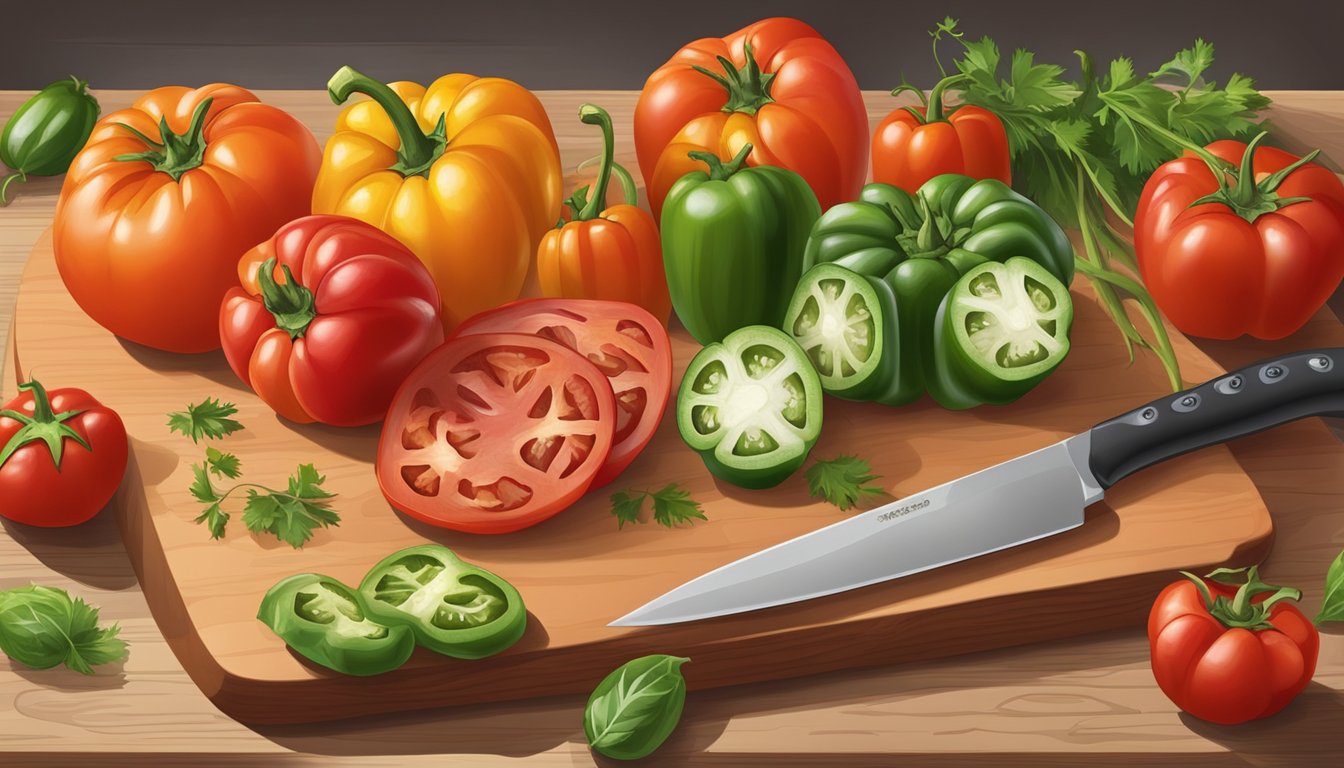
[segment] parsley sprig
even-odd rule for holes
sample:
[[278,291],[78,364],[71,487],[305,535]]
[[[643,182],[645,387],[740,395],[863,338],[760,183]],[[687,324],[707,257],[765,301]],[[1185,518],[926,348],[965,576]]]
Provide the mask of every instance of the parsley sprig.
[[804,472],[812,497],[825,500],[844,511],[863,504],[870,499],[887,495],[883,487],[866,485],[881,477],[872,473],[870,462],[853,455],[842,455],[830,460],[818,460]]
[[653,512],[652,519],[659,524],[671,528],[686,523],[692,523],[696,520],[707,520],[699,503],[690,498],[690,494],[673,483],[665,486],[657,491],[635,490],[620,491],[611,495],[612,513],[618,520],[618,528],[622,528],[627,523],[635,523],[644,522],[639,518],[646,499],[652,499]]
[[281,491],[253,483],[239,483],[222,491],[214,485],[210,475],[234,480],[241,474],[241,462],[235,455],[212,448],[206,448],[206,462],[192,465],[194,479],[189,489],[196,499],[207,506],[194,522],[206,524],[212,539],[222,538],[232,514],[224,509],[224,502],[237,491],[245,490],[247,498],[242,510],[243,523],[251,533],[269,533],[298,550],[307,542],[316,528],[339,525],[339,514],[331,509],[329,499],[335,496],[321,487],[325,479],[312,464],[300,465],[294,474],[289,477],[287,490]]
[[171,432],[178,432],[190,438],[195,443],[204,438],[220,439],[244,427],[241,423],[229,417],[237,414],[237,407],[232,403],[222,402],[215,398],[207,398],[198,404],[189,404],[184,411],[172,412],[168,414],[168,426]]

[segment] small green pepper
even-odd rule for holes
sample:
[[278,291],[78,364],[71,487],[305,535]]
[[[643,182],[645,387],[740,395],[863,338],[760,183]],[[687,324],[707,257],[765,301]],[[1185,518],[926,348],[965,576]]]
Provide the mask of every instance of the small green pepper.
[[294,650],[314,662],[348,675],[366,676],[380,674],[400,667],[410,656],[415,646],[415,639],[408,627],[383,625],[368,618],[356,592],[337,580],[320,574],[306,573],[285,578],[267,591],[257,616]]
[[499,653],[516,643],[525,632],[527,615],[522,598],[514,587],[494,574],[462,561],[450,550],[439,545],[427,544],[401,550],[380,561],[364,577],[359,590],[370,615],[387,624],[410,628],[419,644],[438,653],[456,658],[477,659]]
[[0,205],[7,204],[6,193],[13,180],[26,181],[28,176],[49,176],[64,173],[89,137],[100,112],[98,101],[88,92],[87,83],[73,77],[50,84],[24,103],[11,117],[0,136],[0,161],[15,172],[0,181]]

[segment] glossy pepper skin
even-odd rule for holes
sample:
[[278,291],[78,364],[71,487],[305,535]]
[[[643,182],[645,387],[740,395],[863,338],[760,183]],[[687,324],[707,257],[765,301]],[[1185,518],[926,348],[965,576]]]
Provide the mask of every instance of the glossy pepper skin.
[[596,181],[588,198],[588,187],[577,190],[567,203],[572,209],[571,221],[560,222],[543,236],[537,252],[538,277],[542,295],[555,298],[590,299],[625,302],[641,306],[666,326],[671,311],[658,228],[651,214],[638,206],[630,183],[625,204],[605,206],[610,178],[615,169],[613,128],[609,113],[595,105],[585,104],[580,107],[581,121],[601,127],[603,134],[603,151]]
[[510,80],[448,74],[426,87],[408,81],[384,84],[345,66],[328,83],[329,96],[339,105],[358,92],[373,98],[348,106],[337,119],[336,132],[328,142],[312,196],[312,212],[347,215],[381,228],[409,247],[429,267],[441,294],[446,332],[469,316],[518,298],[542,236],[559,219],[563,181],[558,150],[546,112],[533,94]]
[[9,119],[0,135],[0,162],[14,172],[0,180],[0,206],[7,204],[7,189],[15,181],[26,181],[28,176],[49,176],[64,173],[89,137],[100,113],[100,105],[89,92],[87,83],[72,76],[45,87],[19,107]]
[[914,196],[889,184],[867,184],[857,201],[832,207],[818,220],[809,237],[804,257],[805,269],[819,263],[834,263],[861,274],[884,279],[894,291],[897,316],[898,350],[890,387],[872,399],[892,406],[912,402],[927,392],[936,315],[943,298],[962,276],[980,264],[1022,256],[1038,263],[1067,287],[1074,274],[1073,249],[1063,231],[1043,210],[996,179],[978,180],[958,174],[944,174],[925,183]]
[[400,667],[411,655],[415,647],[414,634],[406,626],[385,626],[369,618],[357,592],[335,579],[321,574],[304,573],[285,578],[268,590],[261,603],[257,617],[296,652],[316,663],[347,675],[362,676],[378,675]]
[[766,166],[744,167],[744,160],[754,148],[748,143],[726,166],[714,155],[698,151],[692,155],[709,166],[709,172],[695,171],[684,176],[669,191],[661,222],[664,263],[673,307],[685,328],[702,344],[719,341],[737,329],[752,325],[779,326],[803,269],[803,251],[813,224],[820,215],[819,203],[804,179],[790,170]]
[[1147,180],[1135,216],[1135,250],[1144,282],[1164,315],[1186,335],[1217,339],[1233,339],[1246,335],[1265,340],[1281,339],[1299,330],[1319,310],[1344,278],[1344,186],[1332,171],[1312,162],[1317,153],[1300,158],[1279,149],[1259,146],[1264,134],[1247,144],[1226,139],[1206,146],[1207,155],[1238,170],[1234,187],[1227,183],[1225,170],[1215,174],[1204,159],[1192,153],[1164,164]]
[[447,548],[435,543],[406,548],[385,558],[366,574],[359,589],[363,603],[374,618],[391,626],[406,626],[413,632],[419,644],[440,654],[463,659],[478,659],[501,652],[519,641],[526,628],[526,608],[518,591],[508,582],[492,573],[463,561]]
[[903,107],[893,111],[877,126],[872,143],[873,181],[898,187],[912,194],[933,177],[949,173],[965,175],[977,179],[996,179],[1011,186],[1010,152],[1005,129],[1001,121],[993,112],[974,105],[964,105],[946,111],[941,100],[945,89],[965,81],[964,75],[952,75],[937,83],[926,101],[922,91],[907,85],[892,91],[893,96],[907,89],[918,94],[924,105]]

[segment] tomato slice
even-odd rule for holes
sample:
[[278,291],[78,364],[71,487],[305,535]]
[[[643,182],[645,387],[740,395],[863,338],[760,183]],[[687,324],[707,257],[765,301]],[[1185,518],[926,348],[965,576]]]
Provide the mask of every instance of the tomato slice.
[[616,406],[604,374],[584,357],[557,342],[523,334],[497,333],[454,338],[429,354],[410,374],[393,398],[380,439],[375,470],[381,490],[391,504],[412,517],[437,526],[472,533],[507,533],[539,523],[573,504],[589,489],[612,447]]
[[608,377],[616,399],[617,413],[614,445],[591,487],[598,488],[614,480],[640,453],[651,440],[665,412],[671,388],[672,360],[669,339],[664,326],[643,308],[626,302],[568,299],[525,299],[476,315],[457,328],[457,336],[499,332],[531,333],[560,343],[581,353]]

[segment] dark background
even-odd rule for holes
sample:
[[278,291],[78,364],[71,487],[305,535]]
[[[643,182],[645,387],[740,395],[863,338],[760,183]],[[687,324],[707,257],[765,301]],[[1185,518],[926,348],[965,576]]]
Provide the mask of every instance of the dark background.
[[816,26],[845,56],[865,89],[891,88],[904,76],[927,89],[935,80],[927,33],[944,14],[958,17],[972,37],[990,34],[1005,51],[1022,46],[1039,52],[1038,60],[1073,65],[1073,49],[1084,48],[1100,60],[1122,54],[1134,57],[1138,71],[1151,71],[1199,35],[1216,45],[1217,63],[1209,76],[1221,82],[1233,71],[1244,72],[1268,89],[1344,89],[1344,4],[1341,0],[1293,1],[1207,0],[1198,3],[1167,1],[1052,0],[831,2],[701,0],[544,2],[387,0],[226,0],[214,2],[147,0],[0,0],[0,89],[34,89],[73,73],[96,87],[143,89],[170,83],[196,85],[221,79],[254,88],[322,88],[336,68],[347,63],[382,79],[430,80],[450,70],[510,77],[533,89],[634,89],[682,44],[698,37],[721,36],[766,15],[794,15]]

